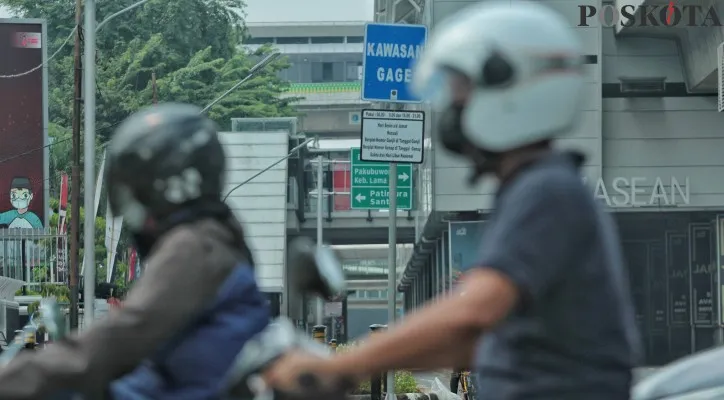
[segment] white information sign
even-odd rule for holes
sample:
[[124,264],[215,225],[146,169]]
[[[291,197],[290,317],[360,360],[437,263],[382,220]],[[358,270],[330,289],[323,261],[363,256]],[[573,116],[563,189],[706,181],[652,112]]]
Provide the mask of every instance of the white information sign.
[[362,111],[360,161],[377,162],[406,163],[415,163],[419,164],[423,162],[423,152],[425,117],[424,112],[418,111],[397,111],[366,109]]

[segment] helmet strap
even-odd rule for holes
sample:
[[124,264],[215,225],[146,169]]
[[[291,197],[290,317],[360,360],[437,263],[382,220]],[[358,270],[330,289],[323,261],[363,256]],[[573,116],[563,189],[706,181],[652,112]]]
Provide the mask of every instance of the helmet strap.
[[501,154],[481,149],[471,145],[466,152],[467,157],[473,162],[473,170],[468,179],[468,183],[471,187],[475,185],[485,176],[496,172],[499,168],[501,158]]

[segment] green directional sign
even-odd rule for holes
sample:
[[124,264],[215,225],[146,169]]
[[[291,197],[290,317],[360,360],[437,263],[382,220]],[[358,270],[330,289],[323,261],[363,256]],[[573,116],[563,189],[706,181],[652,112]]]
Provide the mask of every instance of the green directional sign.
[[[360,161],[360,148],[352,148],[350,156],[351,164],[351,185],[350,192],[352,209],[370,209],[374,210],[389,209],[389,163],[368,162]],[[411,210],[413,203],[413,183],[412,164],[397,164],[397,208],[401,210]]]

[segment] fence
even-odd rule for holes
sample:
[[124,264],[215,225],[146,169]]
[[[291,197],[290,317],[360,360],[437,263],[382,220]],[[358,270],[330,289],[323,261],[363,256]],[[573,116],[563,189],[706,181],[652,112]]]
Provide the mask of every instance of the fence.
[[59,233],[57,229],[47,228],[43,229],[0,229],[0,276],[11,278],[27,282],[29,286],[38,286],[42,283],[67,283],[68,277],[68,262],[67,258],[68,250],[67,235]]

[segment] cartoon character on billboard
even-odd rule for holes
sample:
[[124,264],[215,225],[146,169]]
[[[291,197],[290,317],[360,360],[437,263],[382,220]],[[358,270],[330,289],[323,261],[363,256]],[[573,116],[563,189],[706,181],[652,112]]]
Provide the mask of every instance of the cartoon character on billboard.
[[43,224],[40,218],[33,212],[29,210],[30,204],[33,198],[33,192],[30,181],[27,177],[16,177],[11,181],[10,194],[10,201],[13,209],[5,212],[0,213],[0,226],[6,226],[9,228],[23,228],[27,229],[32,228],[42,228]]

